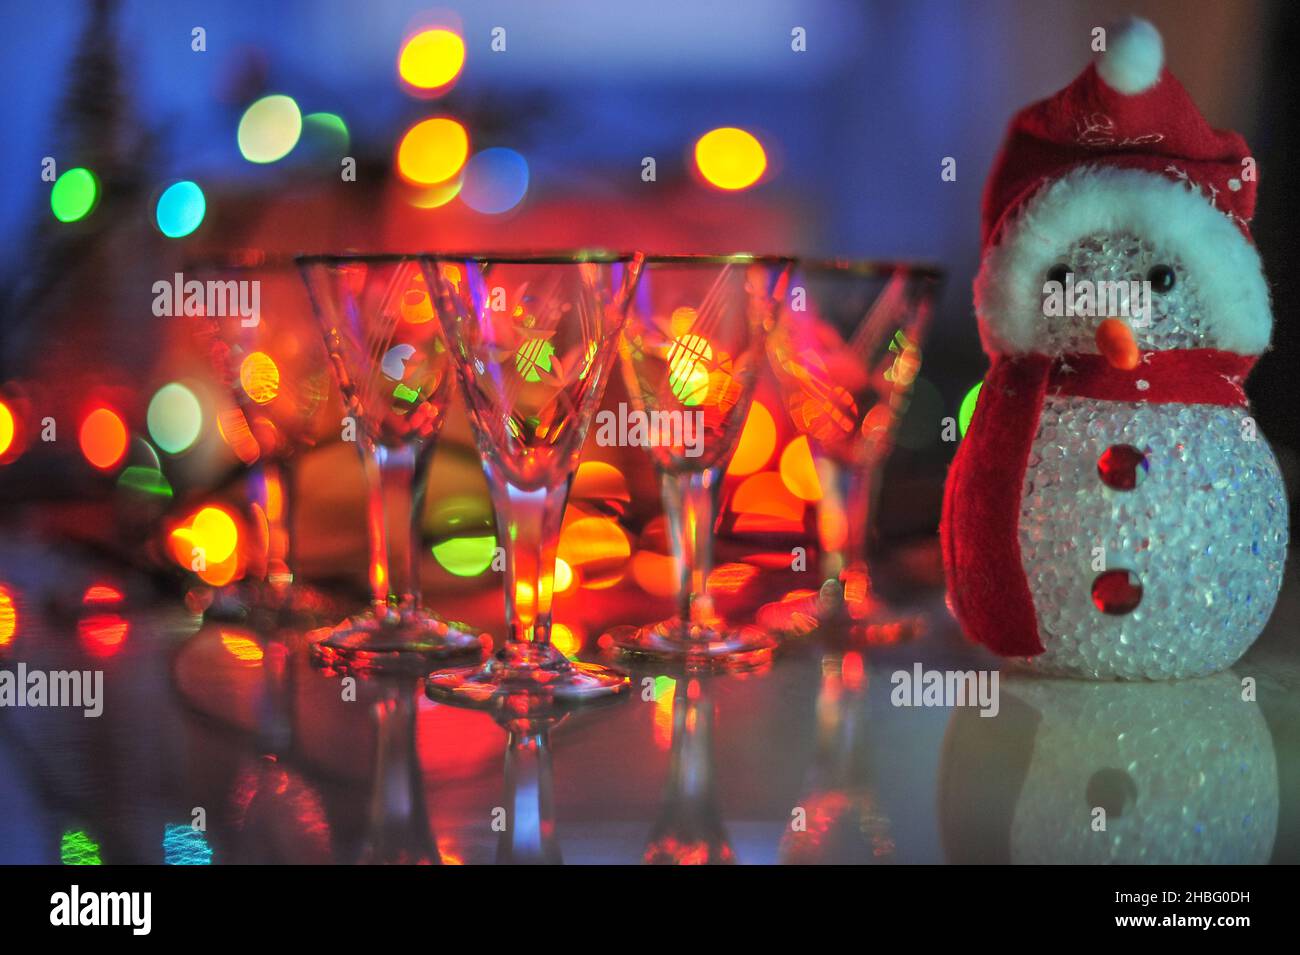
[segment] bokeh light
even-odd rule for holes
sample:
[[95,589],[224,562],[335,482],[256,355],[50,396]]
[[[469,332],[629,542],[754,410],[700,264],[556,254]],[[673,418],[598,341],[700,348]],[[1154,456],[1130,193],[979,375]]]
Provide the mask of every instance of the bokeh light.
[[0,457],[6,454],[11,448],[15,434],[15,419],[11,409],[6,403],[0,400]]
[[0,584],[0,647],[8,646],[12,642],[17,630],[18,615],[15,601],[8,589]]
[[291,97],[279,93],[260,98],[249,106],[242,116],[238,127],[237,138],[239,149],[244,158],[250,162],[262,164],[275,162],[287,155],[297,144],[303,130],[303,118],[297,104]]
[[343,155],[348,151],[350,144],[350,132],[346,123],[340,115],[329,112],[313,112],[302,117],[302,137],[308,147],[332,154]]
[[264,352],[256,351],[247,355],[240,364],[239,375],[241,387],[250,400],[258,404],[265,404],[275,399],[278,394],[280,385],[280,375],[278,367],[273,359]]
[[959,407],[958,420],[958,425],[960,436],[964,437],[967,431],[974,412],[983,382],[981,381],[972,386],[965,395]]
[[413,206],[423,209],[430,209],[439,208],[449,203],[458,196],[464,184],[463,170],[462,173],[446,182],[427,186],[412,186],[406,200]]
[[86,616],[78,622],[78,638],[83,649],[88,655],[102,659],[114,656],[124,647],[129,629],[129,622],[120,615],[112,613],[99,613]]
[[246,464],[252,464],[260,457],[261,449],[242,410],[236,406],[222,411],[217,415],[217,426],[219,434],[240,460]]
[[201,406],[198,399],[190,389],[178,382],[172,382],[159,389],[149,403],[146,420],[149,434],[160,449],[171,454],[180,454],[192,447],[200,434],[203,419]]
[[470,209],[485,214],[500,214],[511,210],[522,201],[528,189],[530,178],[529,167],[524,157],[513,149],[495,147],[478,152],[466,165],[463,185],[460,191],[460,198]]
[[490,534],[450,538],[433,545],[432,552],[436,560],[445,570],[454,575],[464,577],[478,576],[487,570],[491,565],[497,545],[496,536]]
[[469,151],[469,136],[463,125],[449,117],[437,117],[419,122],[405,133],[398,147],[397,165],[400,175],[409,182],[418,185],[431,185],[445,182],[455,176],[465,166]]
[[713,359],[713,349],[707,339],[700,335],[688,334],[675,338],[667,357],[669,368],[669,386],[674,396],[684,405],[692,407],[702,403],[708,398],[710,379],[709,369]]
[[202,548],[207,563],[222,563],[233,554],[238,544],[238,528],[230,514],[220,507],[212,506],[204,506],[195,516],[190,528],[193,545]]
[[91,213],[97,204],[100,192],[98,180],[90,170],[82,167],[67,170],[56,179],[50,194],[51,209],[56,219],[62,222],[74,222],[84,218]]
[[159,198],[156,209],[156,221],[161,233],[170,238],[181,238],[194,232],[202,222],[206,213],[206,200],[202,189],[192,181],[185,180],[173,184],[166,189]]
[[458,34],[448,29],[437,28],[423,31],[412,36],[406,41],[400,52],[398,62],[398,72],[403,81],[417,90],[428,91],[437,90],[449,85],[458,77],[464,64],[466,53],[464,41]]
[[541,338],[526,339],[517,352],[515,362],[517,370],[526,382],[541,382],[543,373],[551,373],[555,347],[549,339]]
[[764,467],[770,459],[776,447],[776,426],[772,414],[761,401],[755,400],[751,405],[736,448],[726,473],[732,476],[745,476],[758,471]]
[[729,191],[742,190],[754,184],[761,178],[767,167],[766,153],[758,139],[745,130],[733,127],[722,127],[711,131],[700,137],[695,146],[694,155],[697,168],[705,180],[717,188]]
[[83,421],[79,433],[79,443],[83,454],[89,463],[102,470],[110,470],[122,461],[127,449],[128,436],[126,427],[120,415],[109,407],[98,407],[91,411]]
[[87,588],[82,597],[82,604],[88,606],[110,606],[122,603],[124,596],[119,588],[109,584],[93,584]]
[[557,558],[555,568],[553,587],[554,593],[562,593],[568,591],[573,586],[574,580],[574,574],[572,569],[568,562],[561,558]]
[[563,562],[572,579],[585,588],[601,589],[622,579],[627,561],[632,551],[632,543],[626,531],[615,519],[602,515],[585,516],[575,512],[566,522],[561,532],[557,550],[556,591],[561,590],[559,563]]
[[264,650],[250,635],[229,631],[222,631],[220,638],[223,647],[237,662],[253,665],[263,662]]
[[808,438],[804,435],[799,435],[786,446],[781,455],[779,465],[779,472],[786,488],[798,498],[811,503],[820,500],[822,492]]
[[737,488],[732,498],[731,507],[735,513],[775,518],[780,521],[797,522],[802,520],[806,504],[787,489],[779,473],[768,471],[754,474],[746,478]]

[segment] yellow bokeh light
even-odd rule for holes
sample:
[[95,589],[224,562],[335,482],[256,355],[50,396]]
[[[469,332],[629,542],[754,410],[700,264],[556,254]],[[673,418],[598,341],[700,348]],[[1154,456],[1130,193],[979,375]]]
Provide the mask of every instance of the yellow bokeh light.
[[280,373],[275,361],[267,354],[259,351],[248,354],[241,363],[239,373],[241,387],[249,398],[257,404],[267,404],[277,396],[280,384]]
[[262,164],[278,161],[292,151],[300,139],[302,130],[302,117],[298,105],[291,97],[277,94],[263,97],[248,107],[240,121],[237,132],[237,139],[240,152],[250,162]]
[[261,646],[249,636],[223,630],[221,634],[221,642],[226,651],[239,662],[251,664],[260,663],[264,657],[264,652]]
[[451,118],[437,117],[417,123],[404,135],[398,148],[397,161],[398,171],[405,180],[416,185],[431,185],[445,182],[460,172],[469,154],[469,137],[463,125]]
[[735,451],[726,472],[730,476],[743,476],[755,473],[765,466],[773,454],[776,444],[776,426],[772,415],[761,401],[754,401],[751,406]]
[[573,571],[569,564],[561,558],[557,558],[554,579],[553,589],[555,593],[562,593],[568,591],[572,586],[574,582],[574,576]]
[[0,402],[0,456],[8,451],[12,444],[15,432],[15,421],[12,412],[5,403]]
[[693,407],[703,403],[708,396],[710,381],[710,368],[713,358],[713,349],[707,339],[698,335],[685,335],[675,339],[668,352],[669,376],[669,385],[673,394],[682,404]]
[[694,153],[697,168],[706,181],[718,188],[731,191],[744,189],[759,181],[767,167],[767,157],[762,144],[750,132],[734,127],[722,127],[704,134],[696,143]]
[[210,564],[224,562],[233,554],[238,543],[238,529],[234,521],[226,511],[218,507],[206,506],[197,513],[190,527],[193,545],[202,549],[205,560]]
[[464,184],[464,172],[444,182],[428,186],[413,186],[406,200],[414,207],[422,209],[430,209],[439,208],[447,204],[457,197]]
[[551,636],[551,641],[555,648],[566,656],[572,656],[578,653],[582,648],[582,638],[566,625],[559,622],[552,625]]
[[400,53],[398,63],[399,74],[405,82],[419,90],[435,90],[446,86],[456,79],[464,65],[466,50],[463,39],[456,33],[447,29],[429,29],[416,34],[407,40]]
[[5,646],[12,642],[17,629],[18,616],[14,600],[6,588],[0,585],[0,646]]

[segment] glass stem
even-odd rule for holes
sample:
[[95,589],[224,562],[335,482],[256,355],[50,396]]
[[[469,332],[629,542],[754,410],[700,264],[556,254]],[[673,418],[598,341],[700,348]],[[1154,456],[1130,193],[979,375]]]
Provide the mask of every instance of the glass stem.
[[[414,442],[395,448],[378,445],[363,450],[368,496],[367,512],[370,552],[369,577],[375,613],[385,616],[398,608],[412,607],[419,604],[420,526],[431,447],[422,442]],[[394,546],[404,549],[395,555]],[[395,534],[396,528],[402,528],[404,532]]]
[[817,507],[817,526],[822,580],[838,580],[847,563],[850,529],[847,498],[851,497],[847,472],[839,463],[829,456],[814,453],[814,464],[821,491],[821,497]]
[[498,542],[504,551],[504,587],[507,627],[506,653],[526,658],[529,644],[534,651],[550,645],[551,620],[556,558],[560,529],[573,475],[553,487],[525,490],[509,482],[490,460],[485,466],[497,521]]
[[257,502],[265,516],[267,526],[266,559],[264,578],[269,585],[277,590],[286,588],[294,582],[292,538],[294,470],[288,459],[262,461],[257,468],[258,491]]
[[508,740],[505,761],[505,789],[504,796],[506,816],[498,841],[497,862],[503,864],[559,864],[562,860],[555,830],[552,768],[548,726],[525,723],[507,726]]
[[719,489],[722,482],[723,467],[718,466],[701,471],[662,475],[662,491],[669,536],[673,548],[678,576],[678,616],[683,634],[696,634],[696,628],[709,627],[716,623],[717,617],[707,585],[713,562],[713,530]]
[[376,729],[375,765],[370,803],[369,829],[362,858],[365,862],[382,864],[391,863],[420,864],[441,861],[426,810],[422,775],[416,741],[417,686],[402,681],[390,682],[378,682],[381,698],[372,706]]

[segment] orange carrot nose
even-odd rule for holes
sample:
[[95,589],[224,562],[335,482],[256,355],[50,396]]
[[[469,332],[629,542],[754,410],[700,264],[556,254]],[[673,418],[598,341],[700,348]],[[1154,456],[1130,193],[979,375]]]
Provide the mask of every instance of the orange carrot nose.
[[1140,358],[1138,347],[1133,333],[1128,324],[1119,318],[1106,318],[1096,329],[1096,342],[1099,352],[1117,369],[1131,371],[1138,366]]

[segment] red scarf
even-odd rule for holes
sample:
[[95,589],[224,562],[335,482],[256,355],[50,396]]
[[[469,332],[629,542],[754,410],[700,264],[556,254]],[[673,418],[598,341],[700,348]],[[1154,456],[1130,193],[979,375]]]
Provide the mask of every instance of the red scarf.
[[996,357],[984,381],[972,420],[948,474],[940,532],[951,605],[966,634],[1004,656],[1031,656],[1042,652],[1032,600],[1022,567],[1018,536],[1018,524],[1024,476],[1045,396],[1074,396],[1108,401],[1201,404],[1247,407],[1242,385],[1256,358],[1212,349],[1191,349],[1142,353],[1138,367],[1132,371],[1115,370],[1101,355],[1071,354],[1054,358],[1040,354]]
[[1257,358],[1208,348],[1143,352],[1137,368],[1131,371],[1116,369],[1100,354],[1071,354],[1052,361],[1047,390],[1047,394],[1113,401],[1198,404],[1244,407],[1248,404],[1243,385]]

